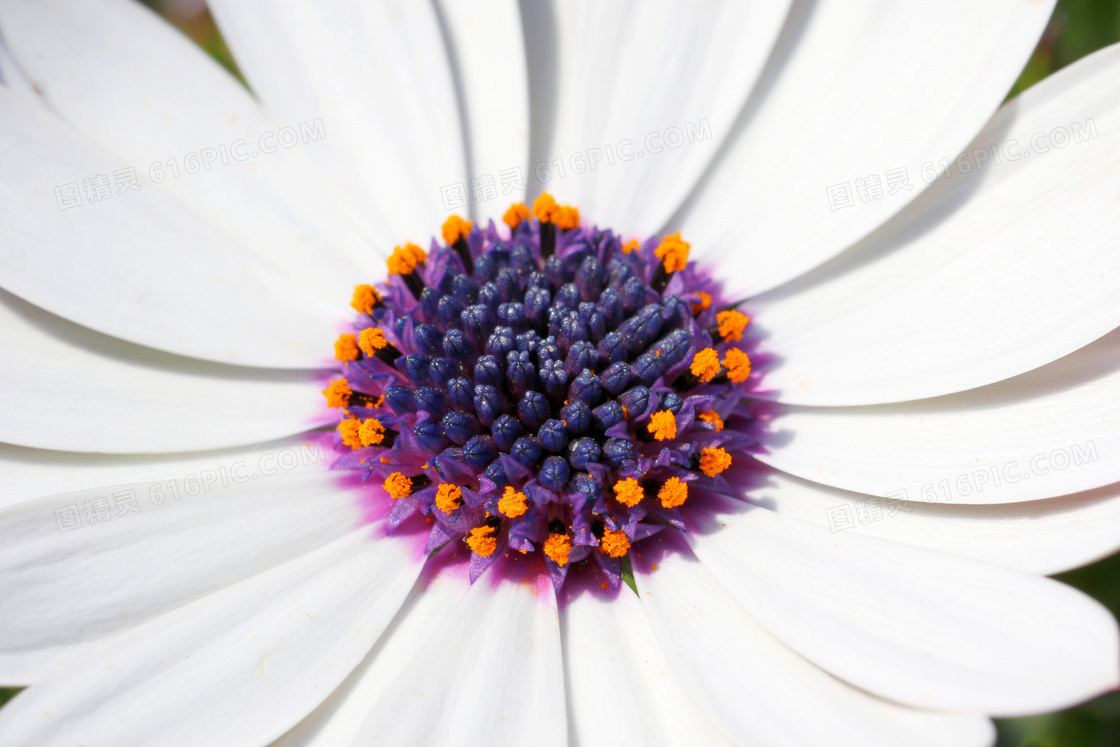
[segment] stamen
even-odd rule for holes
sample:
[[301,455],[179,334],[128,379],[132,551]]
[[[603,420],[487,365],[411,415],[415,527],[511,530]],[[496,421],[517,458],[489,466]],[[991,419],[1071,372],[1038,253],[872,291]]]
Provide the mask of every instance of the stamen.
[[362,330],[359,339],[359,347],[367,357],[377,357],[391,367],[402,354],[396,347],[389,342],[380,328],[374,327]]
[[659,441],[670,440],[676,437],[677,431],[676,421],[674,413],[668,410],[661,410],[652,415],[649,422],[645,427],[644,433],[640,434],[645,441],[650,441],[655,440]]
[[359,432],[360,441],[362,446],[378,446],[391,447],[394,443],[397,432],[390,429],[386,429],[382,423],[375,418],[370,418],[362,422]]
[[635,239],[631,239],[622,245],[621,250],[624,254],[629,254],[639,250],[640,246],[639,242]]
[[679,231],[664,238],[655,251],[655,256],[662,261],[658,267],[650,284],[657,293],[662,293],[665,289],[674,273],[687,267],[690,245],[681,240]]
[[727,469],[732,464],[732,457],[726,450],[716,447],[707,447],[702,449],[698,458],[694,457],[695,464],[694,469],[700,470],[709,477],[715,477]]
[[644,497],[644,490],[640,483],[631,477],[615,482],[614,489],[615,498],[624,505],[631,508],[638,505]]
[[330,383],[327,389],[321,391],[327,397],[327,404],[329,408],[344,408],[348,407],[353,393],[346,379],[340,379]]
[[477,555],[484,557],[488,557],[496,551],[497,547],[497,529],[489,525],[484,525],[472,529],[465,540],[469,548]]
[[416,271],[417,267],[423,265],[426,259],[426,255],[420,247],[414,244],[405,244],[404,246],[395,248],[387,263],[389,275],[400,275],[415,298],[419,300],[426,285]]
[[363,445],[359,434],[361,423],[358,419],[348,417],[339,423],[338,428],[342,441],[346,445],[354,449],[360,448]]
[[751,371],[751,363],[749,358],[746,353],[736,348],[731,348],[728,352],[724,360],[723,365],[727,369],[728,377],[733,383],[740,383],[744,382],[749,378]]
[[531,219],[531,213],[528,207],[522,203],[513,203],[504,214],[503,221],[510,227],[511,231],[519,226],[524,221]]
[[560,206],[554,221],[558,228],[565,230],[569,230],[578,227],[580,223],[579,212],[577,208],[566,206]]
[[605,530],[600,541],[600,549],[602,553],[612,558],[620,558],[626,555],[630,547],[630,543],[624,532],[616,530]]
[[688,371],[679,376],[673,385],[678,391],[687,392],[702,383],[711,383],[722,371],[718,353],[712,348],[705,348],[695,354]]
[[458,486],[444,483],[439,485],[436,495],[435,501],[437,508],[446,514],[450,514],[457,509],[462,506],[462,495],[461,490]]
[[542,261],[545,261],[554,254],[556,234],[554,221],[559,214],[559,207],[552,196],[547,193],[543,193],[534,201],[533,213],[540,223],[540,253]]
[[421,474],[410,477],[400,472],[393,472],[383,483],[383,487],[393,499],[397,499],[408,496],[431,484],[431,480],[425,475]]
[[695,291],[694,295],[698,296],[700,300],[698,303],[692,303],[691,308],[693,315],[696,316],[711,306],[712,299],[709,294],[702,291]]
[[[553,560],[558,566],[563,567],[568,563],[569,557],[572,547],[572,538],[566,533],[555,532],[549,534],[544,544],[543,550],[546,556]],[[550,533],[554,528],[550,526]]]
[[716,432],[724,429],[724,424],[718,413],[712,410],[709,410],[702,413],[697,416],[698,420],[710,424]]
[[499,500],[498,505],[498,509],[501,514],[509,518],[517,518],[525,514],[528,510],[525,494],[517,491],[511,486],[506,486],[503,495]]
[[360,353],[357,338],[354,334],[342,334],[335,343],[335,358],[342,362],[350,362],[358,359]]
[[713,338],[717,336],[725,342],[735,342],[741,340],[743,332],[749,322],[749,318],[738,311],[732,310],[725,310],[717,314],[717,326],[712,334]]
[[382,307],[382,298],[379,292],[372,286],[365,284],[356,286],[351,306],[360,313],[369,315],[375,307]]
[[661,504],[664,508],[676,508],[684,504],[687,499],[688,493],[688,485],[677,477],[671,477],[661,488],[658,493]]
[[465,272],[469,274],[473,273],[473,264],[469,247],[466,240],[469,234],[473,224],[453,214],[443,223],[442,234],[445,242],[454,248],[462,260]]

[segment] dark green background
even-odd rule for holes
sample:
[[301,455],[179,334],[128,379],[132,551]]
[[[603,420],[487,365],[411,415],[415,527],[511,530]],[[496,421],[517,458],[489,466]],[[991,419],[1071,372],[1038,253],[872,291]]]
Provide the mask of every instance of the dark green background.
[[[1098,49],[1120,41],[1120,0],[1060,0],[1049,26],[1009,97],[1013,96],[1061,68]],[[1120,744],[1120,691],[1104,695],[1077,707],[1051,714],[999,721],[999,747],[1114,747]],[[1058,579],[1082,590],[1098,599],[1120,619],[1120,554],[1090,566],[1060,575]],[[175,23],[217,59],[236,73],[232,59],[207,14],[187,19],[172,19]],[[0,688],[0,705],[11,698],[18,690]],[[144,0],[148,4],[158,8],[156,0]]]

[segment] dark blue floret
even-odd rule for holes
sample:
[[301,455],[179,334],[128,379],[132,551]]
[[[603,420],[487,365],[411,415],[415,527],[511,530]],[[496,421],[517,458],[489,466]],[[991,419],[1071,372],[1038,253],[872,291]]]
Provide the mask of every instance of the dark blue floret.
[[568,433],[563,422],[557,419],[549,419],[542,424],[537,433],[537,438],[542,447],[547,451],[554,453],[558,453],[564,450],[568,442]]
[[498,449],[493,438],[486,435],[477,435],[468,440],[463,446],[463,457],[467,464],[477,469],[482,469],[498,457]]
[[546,459],[539,470],[538,476],[541,484],[550,489],[556,491],[562,490],[568,481],[570,470],[568,462],[564,458],[557,456],[553,456]]
[[442,420],[442,426],[447,437],[454,443],[461,446],[474,436],[481,433],[483,429],[481,424],[472,413],[457,411],[453,411],[446,414]]

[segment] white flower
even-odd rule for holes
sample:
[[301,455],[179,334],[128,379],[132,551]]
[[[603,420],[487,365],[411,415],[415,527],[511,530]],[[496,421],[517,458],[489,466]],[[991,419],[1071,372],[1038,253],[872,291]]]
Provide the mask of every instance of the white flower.
[[[0,685],[32,685],[0,711],[5,744],[664,744],[989,744],[991,717],[1059,709],[1119,684],[1117,623],[1094,600],[1046,578],[1120,547],[1120,48],[1103,49],[997,109],[1046,23],[1053,3],[990,2],[634,3],[484,1],[423,3],[212,0],[211,7],[253,94],[140,5],[122,0],[4,0],[0,8],[0,301],[0,462]],[[324,446],[321,368],[354,284],[380,280],[389,247],[432,234],[451,208],[484,221],[543,188],[629,238],[679,229],[720,281],[749,300],[769,360],[759,359],[768,437],[742,501],[721,503],[699,531],[677,534],[634,563],[638,595],[554,594],[548,582],[514,583],[491,572],[470,586],[451,546],[429,561],[411,536],[387,536],[367,516],[362,487],[340,487]]]

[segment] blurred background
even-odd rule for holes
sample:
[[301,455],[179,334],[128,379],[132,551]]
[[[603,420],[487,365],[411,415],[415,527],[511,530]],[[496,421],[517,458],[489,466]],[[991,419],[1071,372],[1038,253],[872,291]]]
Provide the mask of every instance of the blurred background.
[[[1120,0],[1059,0],[1049,26],[1008,97],[1012,97],[1065,66],[1096,50],[1120,41]],[[1114,747],[1120,744],[1120,692],[1113,692],[1071,709],[1045,715],[998,721],[999,735],[998,747]],[[240,74],[206,8],[206,0],[141,0],[147,5],[163,15],[239,78]],[[1095,564],[1061,575],[1056,578],[1095,597],[1120,618],[1120,553]],[[0,706],[12,697],[18,690],[0,688]]]

